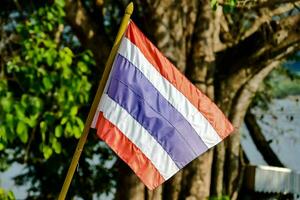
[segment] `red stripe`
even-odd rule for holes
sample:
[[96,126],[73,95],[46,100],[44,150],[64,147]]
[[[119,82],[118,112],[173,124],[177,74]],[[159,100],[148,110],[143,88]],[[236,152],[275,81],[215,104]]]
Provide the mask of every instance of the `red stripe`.
[[126,32],[126,37],[134,44],[138,47],[148,61],[155,67],[157,71],[173,85],[179,91],[201,112],[214,128],[221,138],[223,139],[230,134],[233,130],[233,126],[228,120],[219,108],[206,96],[187,79],[167,58],[149,41],[132,21],[131,21]]
[[106,119],[104,117],[102,112],[100,112],[99,115],[96,127],[97,129],[97,135],[109,145],[123,161],[125,161],[142,181],[148,188],[152,190],[158,186],[165,181],[158,171],[151,162],[136,145],[131,142],[116,126]]

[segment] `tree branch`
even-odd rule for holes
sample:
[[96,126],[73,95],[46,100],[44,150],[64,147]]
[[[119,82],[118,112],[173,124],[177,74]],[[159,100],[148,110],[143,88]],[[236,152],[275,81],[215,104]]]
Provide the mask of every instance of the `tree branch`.
[[254,33],[265,23],[266,23],[270,22],[273,18],[273,17],[287,12],[293,9],[294,9],[295,6],[293,4],[289,3],[282,6],[276,8],[272,10],[268,9],[262,9],[261,12],[261,16],[258,16],[257,20],[255,21],[254,22],[250,28],[248,29],[241,35],[239,40],[243,40],[248,37]]
[[[280,27],[281,22],[286,18],[290,17],[291,14],[295,15],[299,15],[299,12],[295,11],[299,6],[300,0],[290,3],[288,2],[282,3],[280,6],[272,5],[265,7],[243,11],[244,10],[237,10],[236,12],[224,15],[224,19],[220,21],[222,29],[220,33],[221,41],[224,43],[220,47],[217,52],[231,48],[239,44],[243,41],[257,36],[257,33],[264,31],[265,32],[271,32],[275,31],[274,26],[276,23],[276,28]],[[292,27],[293,29],[296,27]]]
[[239,85],[243,84],[248,80],[244,77],[249,77],[259,71],[261,67],[266,66],[266,63],[275,58],[279,55],[286,55],[282,53],[287,51],[290,55],[290,46],[293,46],[293,51],[295,52],[299,46],[293,44],[299,43],[300,39],[299,29],[300,23],[300,14],[297,15],[288,17],[282,20],[277,24],[274,24],[273,30],[269,30],[265,27],[261,27],[260,30],[256,31],[253,35],[232,48],[228,48],[220,58],[218,62],[223,64],[230,63],[234,60],[235,62],[231,65],[229,69],[223,67],[218,69],[219,75],[227,78],[229,82],[233,82],[238,83],[233,79],[238,79],[240,84]]
[[241,88],[236,94],[234,99],[232,100],[232,104],[231,112],[229,117],[235,128],[235,133],[230,136],[228,140],[228,149],[227,149],[229,157],[228,158],[228,163],[227,171],[228,175],[227,186],[227,193],[233,196],[234,192],[233,188],[235,188],[239,182],[238,180],[242,178],[237,171],[237,166],[239,166],[240,140],[239,128],[244,118],[250,104],[259,86],[263,80],[275,67],[279,65],[280,61],[274,61],[268,65],[263,68],[249,79]]
[[245,117],[245,123],[249,131],[250,135],[253,140],[255,144],[255,145],[262,155],[264,159],[268,164],[273,166],[284,167],[283,163],[280,160],[274,152],[270,146],[268,142],[264,136],[259,126],[256,121],[256,118],[254,114],[253,115],[249,109]]

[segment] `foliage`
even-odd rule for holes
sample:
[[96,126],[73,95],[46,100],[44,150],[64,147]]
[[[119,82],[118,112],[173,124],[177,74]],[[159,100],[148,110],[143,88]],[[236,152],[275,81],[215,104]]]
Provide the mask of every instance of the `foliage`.
[[2,188],[0,188],[0,199],[3,200],[15,200],[15,197],[12,191],[6,191]]
[[300,76],[296,73],[284,67],[279,67],[272,71],[269,76],[265,79],[258,93],[257,93],[253,102],[253,106],[257,105],[264,109],[268,109],[268,105],[271,100],[275,98],[284,98],[290,95],[299,95],[300,93]]
[[[37,137],[41,140],[39,148],[46,160],[54,153],[60,154],[62,150],[60,139],[63,135],[68,138],[71,137],[79,138],[84,124],[78,113],[80,107],[89,102],[89,92],[91,85],[88,80],[88,75],[90,71],[89,65],[94,64],[91,53],[87,51],[76,55],[67,47],[62,44],[58,44],[53,38],[53,28],[58,26],[64,16],[63,5],[62,1],[55,1],[54,5],[50,7],[41,8],[36,12],[24,23],[18,25],[17,30],[21,37],[20,49],[7,65],[4,72],[6,79],[1,80],[1,108],[1,122],[5,125],[1,127],[1,144],[0,149],[4,149],[9,141],[11,143],[18,139],[24,144],[29,143],[29,137]],[[41,133],[38,137],[33,135],[37,132]]]
[[[26,163],[26,171],[16,178],[16,183],[21,185],[25,182],[31,182],[32,187],[29,192],[29,196],[39,196],[39,198],[55,198],[48,195],[54,195],[58,193],[74,150],[76,141],[81,135],[84,125],[84,121],[91,99],[91,86],[95,83],[91,72],[95,65],[92,53],[81,49],[76,38],[70,33],[70,29],[64,22],[64,0],[56,0],[51,4],[46,4],[25,14],[9,25],[16,24],[14,34],[18,35],[18,43],[14,44],[12,56],[1,70],[0,75],[0,164],[1,170],[5,170],[12,162]],[[93,137],[85,149],[85,159],[81,161],[73,184],[78,185],[69,193],[71,197],[77,194],[89,198],[91,191],[108,191],[111,187],[112,182],[111,171],[108,171],[107,161],[113,164],[111,151],[105,146]],[[92,176],[83,178],[83,174],[89,174]],[[102,155],[95,158],[95,152]]]
[[[225,0],[222,6],[224,11],[227,12],[232,12],[234,9],[237,3],[237,0]],[[219,1],[217,0],[211,0],[211,7],[215,10],[219,4]]]

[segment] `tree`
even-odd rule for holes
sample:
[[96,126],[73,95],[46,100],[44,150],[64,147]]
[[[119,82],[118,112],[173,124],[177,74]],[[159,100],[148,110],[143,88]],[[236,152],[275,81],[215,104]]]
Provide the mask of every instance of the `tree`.
[[[160,1],[148,0],[142,1],[136,0],[133,18],[142,30],[175,65],[202,91],[215,101],[233,123],[236,129],[234,134],[223,142],[194,161],[161,187],[153,191],[147,191],[144,186],[121,161],[116,163],[120,176],[117,180],[116,199],[174,199],[203,199],[209,196],[221,197],[225,195],[236,200],[242,182],[243,170],[243,154],[240,144],[239,128],[244,119],[247,110],[260,84],[269,73],[288,57],[299,50],[300,35],[298,34],[300,25],[299,0],[288,0],[226,1],[206,0],[174,1],[164,0]],[[85,49],[89,49],[93,54],[100,73],[101,73],[110,48],[124,9],[128,1],[116,1],[112,3],[99,0],[94,1],[66,0],[64,8],[66,21]]]
[[[71,159],[73,148],[76,144],[76,139],[80,137],[84,125],[83,121],[88,110],[88,105],[92,98],[90,92],[96,75],[91,73],[95,68],[95,63],[91,51],[82,49],[78,41],[68,29],[64,21],[64,1],[57,0],[53,2],[38,2],[34,4],[29,2],[5,2],[6,8],[1,10],[0,89],[0,170],[6,170],[11,163],[17,162],[26,166],[25,172],[14,179],[17,184],[29,183],[28,198],[33,199],[52,199],[56,197],[60,188],[64,178],[68,165],[62,165],[66,159]],[[112,170],[108,171],[108,167],[105,167],[105,162],[112,159],[110,151],[95,139],[91,133],[91,142],[86,145],[85,157],[81,162],[73,185],[79,185],[81,190],[74,186],[70,192],[71,196],[78,195],[92,198],[94,192],[100,193],[110,190],[112,182]],[[101,154],[97,165],[91,165],[96,161],[92,157],[97,153]],[[11,192],[3,193],[3,197],[11,199]],[[86,173],[89,177],[83,178]]]

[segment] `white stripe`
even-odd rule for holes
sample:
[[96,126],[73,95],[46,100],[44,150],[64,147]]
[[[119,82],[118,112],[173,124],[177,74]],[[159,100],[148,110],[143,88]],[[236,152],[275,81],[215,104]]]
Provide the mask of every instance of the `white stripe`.
[[100,111],[102,111],[105,118],[115,125],[130,141],[136,145],[153,164],[165,180],[169,179],[173,175],[179,170],[179,169],[171,158],[165,150],[161,146],[150,134],[146,129],[142,126],[125,110],[119,105],[110,98],[107,94],[103,94],[99,105]]
[[221,140],[220,136],[216,132],[215,130],[207,120],[189,101],[183,94],[179,91],[153,67],[151,63],[147,60],[137,46],[135,46],[128,38],[124,37],[119,48],[118,52],[127,59],[145,75],[145,76],[171,105],[181,113],[184,117],[191,125],[201,138],[208,148],[210,148],[220,142]]

